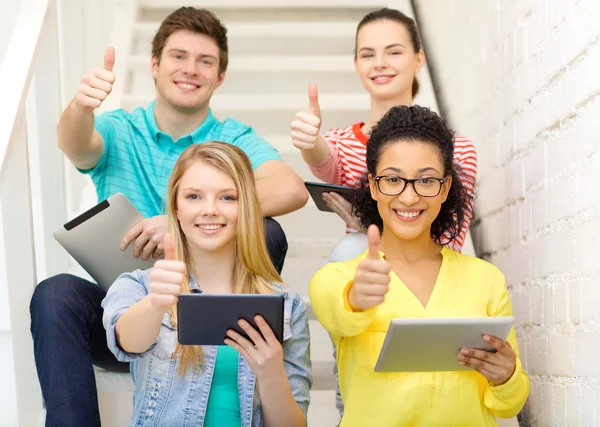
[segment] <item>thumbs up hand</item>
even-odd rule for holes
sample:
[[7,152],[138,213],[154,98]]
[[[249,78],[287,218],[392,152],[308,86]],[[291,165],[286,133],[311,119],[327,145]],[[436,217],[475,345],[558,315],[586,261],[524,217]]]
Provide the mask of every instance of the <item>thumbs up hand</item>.
[[315,147],[321,126],[321,113],[318,98],[318,90],[316,84],[313,83],[309,85],[308,93],[309,101],[309,107],[297,113],[291,124],[291,134],[293,145],[301,150],[309,150]]
[[177,260],[175,245],[173,237],[170,233],[166,233],[163,239],[163,245],[165,257],[164,260],[159,260],[154,264],[154,268],[150,275],[149,293],[148,297],[153,307],[163,312],[167,312],[173,305],[177,303],[187,269],[184,262]]
[[92,111],[100,106],[111,92],[115,81],[115,77],[113,70],[115,59],[115,52],[114,48],[110,47],[105,51],[103,68],[95,68],[90,70],[83,76],[77,93],[75,97],[75,105],[87,111]]
[[348,292],[348,301],[351,308],[355,311],[362,311],[379,305],[383,303],[389,288],[391,265],[386,261],[381,259],[379,254],[380,238],[378,227],[375,225],[370,225],[367,232],[369,245],[369,251],[365,260],[361,261],[358,265],[353,282]]

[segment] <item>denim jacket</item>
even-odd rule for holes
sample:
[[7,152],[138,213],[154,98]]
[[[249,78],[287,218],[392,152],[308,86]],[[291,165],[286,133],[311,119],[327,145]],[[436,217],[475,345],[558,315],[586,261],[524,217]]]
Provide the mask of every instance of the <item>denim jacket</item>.
[[[173,356],[178,342],[176,329],[171,322],[169,314],[165,314],[157,341],[145,353],[135,354],[126,352],[116,343],[115,324],[124,311],[149,294],[149,276],[151,269],[122,274],[111,287],[102,303],[104,309],[103,323],[107,333],[108,346],[118,360],[131,362],[130,369],[134,384],[133,412],[128,426],[203,426],[216,360],[217,346],[203,346],[204,363],[200,370],[187,370],[184,376],[179,376],[179,356]],[[284,335],[283,350],[284,368],[295,400],[306,416],[310,398],[309,390],[312,384],[309,329],[306,308],[302,300],[296,292],[278,285],[274,285],[275,291],[284,295]],[[244,357],[240,355],[238,365],[238,386],[242,427],[263,427],[262,408],[255,375]],[[193,274],[190,278],[190,289],[199,289]]]

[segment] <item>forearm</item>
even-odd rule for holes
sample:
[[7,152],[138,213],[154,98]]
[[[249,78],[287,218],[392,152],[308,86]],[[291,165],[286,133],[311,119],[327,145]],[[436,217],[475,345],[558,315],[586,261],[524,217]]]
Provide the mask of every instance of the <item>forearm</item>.
[[302,180],[290,169],[290,173],[280,174],[275,178],[271,176],[256,179],[256,184],[257,192],[262,212],[264,217],[271,217],[278,216],[293,212],[303,207],[306,203],[308,199],[308,194]]
[[330,149],[328,144],[326,140],[320,135],[318,135],[314,148],[307,150],[301,150],[301,153],[306,163],[310,166],[316,166],[321,165],[326,162],[329,157],[330,153]]
[[74,100],[66,108],[61,117],[58,126],[58,144],[60,149],[73,161],[80,157],[84,157],[88,155],[94,129],[94,115],[93,110],[87,110],[76,106]]
[[158,337],[164,316],[164,312],[158,310],[152,306],[147,296],[127,309],[119,318],[116,324],[115,329],[116,336],[120,347],[125,351],[131,353],[144,353],[155,342]]
[[264,427],[277,427],[285,425],[291,427],[303,427],[307,425],[306,417],[293,397],[291,389],[285,373],[280,376],[257,381],[263,410]]

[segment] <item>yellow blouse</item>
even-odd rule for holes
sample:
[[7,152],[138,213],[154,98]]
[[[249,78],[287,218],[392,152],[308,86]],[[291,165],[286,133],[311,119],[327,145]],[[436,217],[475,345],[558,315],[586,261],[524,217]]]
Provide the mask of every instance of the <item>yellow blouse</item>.
[[331,334],[336,345],[341,393],[345,408],[341,427],[390,427],[407,426],[416,427],[447,426],[497,426],[495,416],[502,418],[513,418],[523,407],[530,390],[529,379],[522,368],[514,326],[509,335],[508,340],[517,354],[517,362],[514,374],[505,384],[494,387],[477,371],[406,373],[380,373],[373,371],[391,319],[398,318],[512,316],[512,309],[503,274],[491,264],[480,259],[461,254],[445,247],[442,250],[443,261],[431,296],[425,308],[392,270],[389,290],[382,305],[362,312],[352,312],[347,301],[347,292],[353,279],[357,264],[365,258],[367,252],[348,262],[327,264],[311,279],[309,290],[314,312],[321,323]]

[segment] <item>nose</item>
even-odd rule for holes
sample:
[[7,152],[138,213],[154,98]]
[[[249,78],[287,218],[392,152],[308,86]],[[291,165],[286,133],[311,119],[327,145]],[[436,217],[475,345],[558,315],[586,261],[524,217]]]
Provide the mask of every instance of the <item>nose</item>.
[[404,206],[409,207],[415,204],[420,200],[420,196],[415,192],[414,185],[413,183],[407,183],[407,184],[401,194],[398,195],[399,200]]
[[189,58],[185,63],[182,70],[183,74],[191,76],[195,76],[197,73],[197,66],[196,62],[193,58]]
[[381,69],[385,68],[387,64],[386,59],[386,55],[382,53],[378,53],[375,57],[375,62],[374,64],[375,68],[380,69]]
[[205,217],[213,216],[217,216],[219,212],[218,211],[216,204],[213,200],[207,200],[202,204],[201,209],[201,215]]

